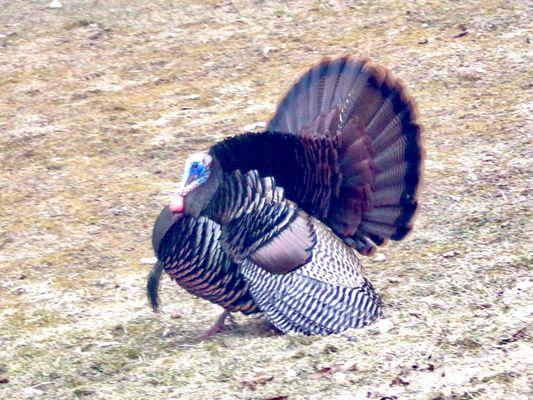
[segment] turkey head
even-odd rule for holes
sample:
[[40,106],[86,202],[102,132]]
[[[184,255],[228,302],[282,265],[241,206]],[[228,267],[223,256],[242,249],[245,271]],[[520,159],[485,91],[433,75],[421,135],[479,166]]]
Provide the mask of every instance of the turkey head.
[[206,153],[200,153],[193,154],[187,158],[183,177],[177,193],[172,199],[169,205],[169,210],[173,213],[183,214],[198,217],[210,202],[218,188],[221,180],[222,171],[219,164],[215,158]]

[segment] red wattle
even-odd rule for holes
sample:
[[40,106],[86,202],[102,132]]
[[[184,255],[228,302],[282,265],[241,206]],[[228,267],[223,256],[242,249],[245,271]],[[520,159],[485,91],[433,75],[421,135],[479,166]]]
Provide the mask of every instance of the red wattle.
[[169,205],[169,208],[171,212],[176,213],[182,213],[184,210],[184,200],[183,196],[179,195],[176,195],[171,201]]

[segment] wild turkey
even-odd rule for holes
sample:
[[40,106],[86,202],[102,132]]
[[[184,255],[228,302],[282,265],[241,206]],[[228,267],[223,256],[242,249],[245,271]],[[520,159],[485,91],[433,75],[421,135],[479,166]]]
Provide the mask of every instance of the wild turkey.
[[169,205],[163,209],[154,226],[153,247],[158,259],[148,279],[148,294],[155,311],[158,307],[158,289],[161,272],[165,270],[177,283],[190,292],[224,307],[225,311],[208,334],[217,332],[229,312],[264,313],[272,324],[282,331],[309,334],[328,334],[363,326],[376,319],[381,314],[381,300],[362,273],[361,265],[353,248],[365,255],[371,254],[389,239],[402,240],[411,229],[417,205],[417,193],[421,176],[423,156],[420,127],[417,122],[414,101],[408,96],[402,83],[387,70],[365,59],[346,56],[334,59],[326,58],[306,72],[291,88],[280,103],[265,132],[238,135],[218,142],[205,153],[195,153],[188,158],[181,186]]

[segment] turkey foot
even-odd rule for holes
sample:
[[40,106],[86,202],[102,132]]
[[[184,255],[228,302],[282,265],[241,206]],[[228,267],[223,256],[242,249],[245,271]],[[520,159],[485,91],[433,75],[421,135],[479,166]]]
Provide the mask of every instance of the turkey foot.
[[213,336],[222,331],[227,327],[224,323],[227,317],[230,316],[230,312],[226,310],[218,317],[218,318],[214,324],[207,330],[200,335],[199,334],[198,339],[205,339]]

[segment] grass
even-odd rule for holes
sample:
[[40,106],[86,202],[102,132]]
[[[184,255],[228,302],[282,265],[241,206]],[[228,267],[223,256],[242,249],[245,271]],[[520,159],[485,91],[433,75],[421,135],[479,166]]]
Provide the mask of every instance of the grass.
[[[0,291],[0,397],[19,399],[237,398],[342,399],[527,399],[530,392],[531,328],[531,106],[530,13],[525,2],[437,1],[280,2],[168,1],[65,1],[62,10],[46,9],[46,3],[15,0],[4,4],[0,16],[0,205],[2,222],[0,230]],[[363,259],[369,278],[385,297],[385,320],[365,329],[329,337],[279,336],[270,331],[261,317],[237,316],[229,331],[204,342],[194,338],[214,320],[219,308],[187,294],[166,280],[162,288],[163,314],[153,315],[143,292],[149,267],[139,261],[152,255],[150,237],[153,220],[175,187],[186,155],[269,117],[281,95],[300,73],[323,56],[349,52],[368,57],[391,68],[407,85],[419,105],[428,154],[421,211],[412,237],[383,249],[384,258]],[[183,315],[172,319],[174,308]]]

